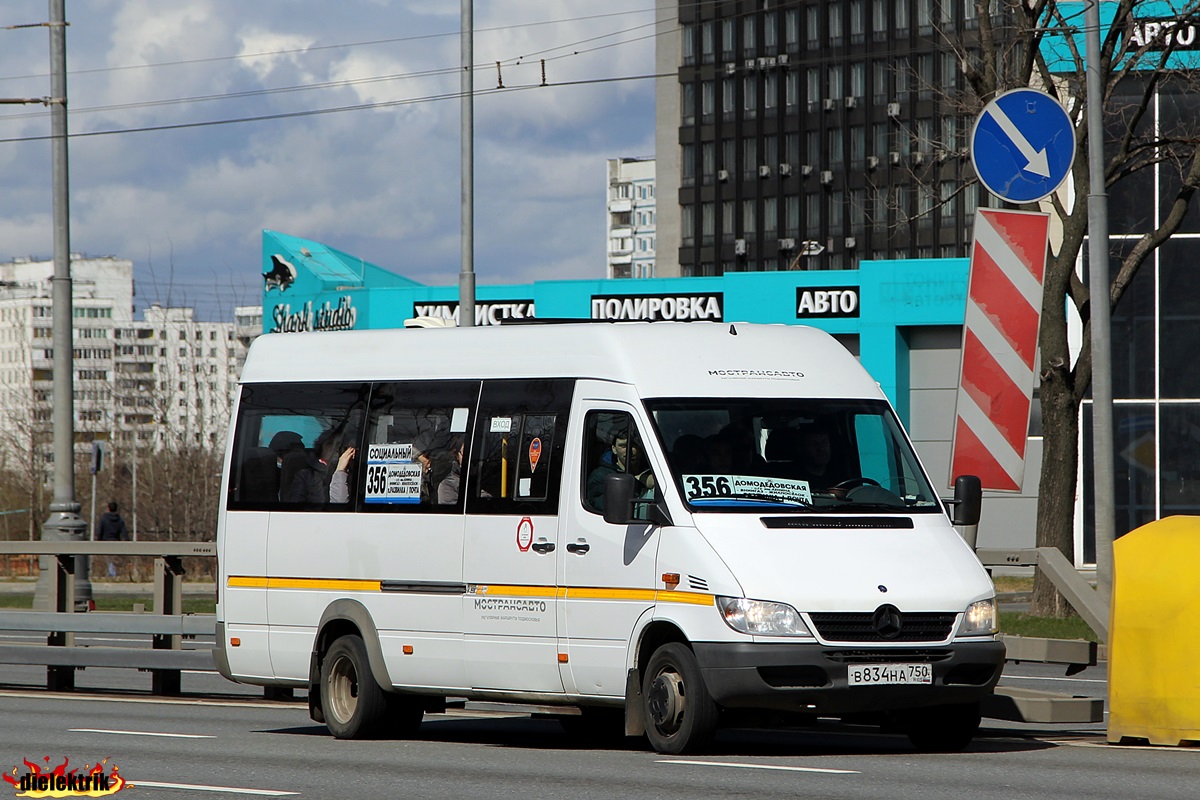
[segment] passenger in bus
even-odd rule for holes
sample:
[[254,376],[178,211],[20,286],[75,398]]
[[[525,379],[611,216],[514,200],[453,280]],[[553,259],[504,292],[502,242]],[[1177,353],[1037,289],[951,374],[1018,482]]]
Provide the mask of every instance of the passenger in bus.
[[694,474],[708,474],[709,458],[704,438],[692,433],[685,433],[677,437],[672,448],[671,457],[672,465],[676,474],[683,475]]
[[457,503],[460,495],[461,475],[461,469],[465,442],[462,436],[456,436],[451,442],[450,449],[451,456],[449,472],[437,485],[437,503],[441,505],[452,505]]
[[704,441],[707,458],[707,472],[716,475],[729,475],[734,474],[734,464],[733,443],[731,439],[719,433],[715,433],[708,436]]
[[745,475],[762,475],[766,473],[767,462],[757,451],[754,431],[747,423],[734,421],[724,426],[721,431],[709,440],[711,452],[715,454],[713,469],[714,474]]
[[284,458],[288,453],[304,449],[303,439],[298,433],[288,430],[281,430],[274,434],[268,446],[276,454],[277,462],[277,466],[281,467]]
[[446,434],[435,429],[419,434],[414,440],[413,448],[415,460],[422,466],[421,503],[440,503],[437,492],[442,481],[449,475],[454,458],[452,448],[448,446]]
[[796,477],[807,482],[814,488],[828,488],[838,482],[838,478],[834,473],[833,464],[833,450],[829,429],[821,425],[814,424],[801,427],[796,444],[799,473]]
[[782,425],[771,429],[768,434],[764,448],[764,456],[767,462],[768,472],[771,476],[794,479],[799,477],[801,466],[801,440],[805,433],[799,428]]
[[597,466],[589,473],[586,484],[586,499],[589,507],[600,511],[604,511],[604,481],[609,475],[627,472],[634,475],[636,483],[634,497],[645,497],[652,493],[655,486],[655,477],[652,470],[644,467],[644,463],[636,441],[631,441],[627,431],[618,431],[614,436],[609,450],[605,452]]
[[277,456],[270,448],[260,447],[248,447],[238,474],[238,482],[235,492],[240,500],[254,503],[275,502],[279,499],[280,473]]
[[274,453],[275,459],[273,499],[284,499],[286,491],[291,485],[296,473],[306,465],[307,458],[302,437],[294,431],[283,430],[274,434],[269,444],[269,450]]
[[[286,503],[345,503],[349,501],[349,466],[356,453],[355,447],[342,448],[342,431],[340,427],[323,432],[314,443],[314,452],[305,452],[306,464],[295,473],[283,497]],[[334,470],[330,472],[330,461],[337,463]]]
[[349,467],[356,454],[356,448],[349,446],[344,448],[339,457],[329,487],[329,502],[337,504],[350,502],[350,478]]

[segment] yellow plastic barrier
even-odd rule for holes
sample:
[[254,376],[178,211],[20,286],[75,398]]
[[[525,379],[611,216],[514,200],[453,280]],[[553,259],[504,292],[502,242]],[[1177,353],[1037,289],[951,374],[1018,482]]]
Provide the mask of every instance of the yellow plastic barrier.
[[1200,567],[1200,516],[1174,516],[1148,524],[1126,534],[1114,543],[1114,576],[1109,635],[1109,708],[1108,741],[1113,744],[1126,739],[1147,740],[1154,745],[1177,745],[1185,741],[1200,743],[1200,631],[1196,628]]

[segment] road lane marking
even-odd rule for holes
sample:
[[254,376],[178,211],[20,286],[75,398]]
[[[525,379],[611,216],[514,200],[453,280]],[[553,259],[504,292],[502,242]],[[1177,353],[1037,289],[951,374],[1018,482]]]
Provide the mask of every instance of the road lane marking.
[[235,700],[166,698],[162,697],[112,697],[104,695],[88,695],[74,692],[65,697],[60,693],[14,691],[10,690],[0,690],[0,697],[13,697],[17,698],[75,702],[84,701],[111,703],[141,703],[159,705],[173,705],[276,709],[277,708],[297,708],[297,703],[293,701],[280,701],[262,700],[255,702]]
[[261,796],[283,796],[298,795],[300,792],[218,786],[149,781],[129,779],[128,783],[131,788],[154,788],[175,789],[242,794]]
[[122,735],[174,738],[195,739],[217,738],[215,735],[192,734],[176,733],[133,731],[128,731],[104,729],[98,729],[79,728],[75,729],[67,729],[71,732],[77,732]]
[[854,770],[790,766],[731,762],[719,762],[696,760],[660,760],[655,763],[668,764],[705,766],[785,771],[830,774],[861,774],[861,771]]

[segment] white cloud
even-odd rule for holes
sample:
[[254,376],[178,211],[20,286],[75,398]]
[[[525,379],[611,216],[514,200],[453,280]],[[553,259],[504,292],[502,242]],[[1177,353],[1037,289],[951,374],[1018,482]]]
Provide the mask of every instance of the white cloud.
[[310,35],[289,33],[267,30],[255,26],[237,33],[237,37],[241,44],[239,54],[242,64],[254,72],[260,80],[266,80],[282,63],[296,68],[298,72],[303,72],[303,52],[313,44],[315,39]]
[[[71,147],[72,249],[133,258],[140,286],[173,284],[201,304],[202,316],[229,306],[233,286],[257,300],[260,232],[264,227],[318,240],[430,284],[453,285],[459,270],[459,101],[424,99],[459,91],[458,4],[304,0],[252,4],[233,0],[97,0],[69,7],[72,132],[163,126],[378,104],[378,109],[298,116],[270,121],[73,139]],[[476,120],[476,259],[480,284],[603,276],[605,159],[653,152],[653,81],[541,87],[495,94],[495,61],[500,59],[505,86],[539,85],[544,50],[549,84],[653,73],[653,42],[641,26],[654,20],[646,0],[618,0],[602,7],[582,0],[497,0],[476,6]],[[5,189],[0,195],[0,256],[50,252],[49,149],[44,142],[0,143]],[[0,50],[0,95],[44,79],[5,82],[4,77],[44,74],[44,36],[38,46]],[[49,117],[7,120],[0,112],[0,138],[46,134]],[[148,104],[153,101],[326,84],[333,86],[200,102]],[[45,15],[43,3],[19,0],[26,15]],[[85,114],[82,108],[120,103],[140,105]]]

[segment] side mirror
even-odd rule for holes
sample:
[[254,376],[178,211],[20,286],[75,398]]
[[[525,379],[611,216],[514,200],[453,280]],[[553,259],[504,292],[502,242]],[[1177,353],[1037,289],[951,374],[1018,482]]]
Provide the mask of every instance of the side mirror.
[[623,525],[645,523],[656,525],[673,525],[672,520],[661,501],[661,494],[656,486],[653,499],[641,499],[636,496],[638,485],[634,477],[625,473],[616,473],[606,477],[604,484],[604,505],[603,518],[608,524]]
[[635,478],[631,475],[624,473],[615,473],[606,477],[604,483],[604,503],[603,518],[608,524],[625,525],[632,521],[632,503],[634,498],[635,484]]
[[977,525],[981,516],[982,495],[981,482],[977,476],[971,475],[965,475],[955,478],[955,490],[951,520],[952,524],[959,526],[970,526]]

